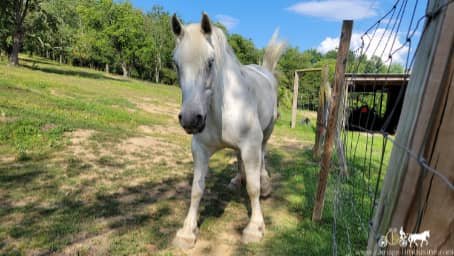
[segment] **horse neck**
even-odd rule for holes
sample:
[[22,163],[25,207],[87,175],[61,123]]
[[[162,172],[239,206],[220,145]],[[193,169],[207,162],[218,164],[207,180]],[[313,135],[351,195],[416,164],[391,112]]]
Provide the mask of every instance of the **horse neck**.
[[238,80],[231,76],[238,76],[241,65],[236,59],[225,52],[221,63],[218,65],[223,67],[218,69],[218,71],[214,80],[213,89],[213,94],[210,112],[212,112],[214,119],[220,122],[222,116],[222,112],[224,108],[224,97],[227,90],[231,89],[231,83],[228,83],[233,79]]

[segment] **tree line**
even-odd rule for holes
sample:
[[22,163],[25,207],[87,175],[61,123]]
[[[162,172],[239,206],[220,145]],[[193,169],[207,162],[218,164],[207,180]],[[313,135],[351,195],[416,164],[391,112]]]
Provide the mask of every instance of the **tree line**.
[[[172,52],[175,42],[170,27],[171,14],[161,6],[155,5],[147,12],[137,9],[129,1],[99,0],[2,0],[0,7],[0,56],[7,56],[11,65],[20,65],[19,52],[36,55],[75,66],[82,66],[122,75],[165,84],[177,84],[177,79],[172,60]],[[333,75],[337,51],[335,50],[322,54],[313,49],[303,50],[290,46],[278,64],[278,74],[280,82],[280,96],[284,104],[288,104],[293,81],[293,70],[303,68],[329,66]],[[217,23],[225,32],[229,42],[238,58],[243,64],[260,63],[264,50],[256,47],[252,41],[238,34],[230,34],[222,24]],[[355,57],[351,52],[351,58],[364,58],[358,72],[371,73],[387,72],[387,68],[379,58]],[[305,86],[318,86],[317,75],[309,75],[303,78]],[[394,65],[391,72],[402,72],[401,65]]]

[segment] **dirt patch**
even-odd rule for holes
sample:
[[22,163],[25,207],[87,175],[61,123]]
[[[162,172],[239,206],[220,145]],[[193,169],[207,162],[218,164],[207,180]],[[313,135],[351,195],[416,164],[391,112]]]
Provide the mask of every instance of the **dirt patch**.
[[[70,144],[64,152],[66,157],[61,157],[60,159],[74,158],[81,162],[79,165],[87,164],[97,169],[112,169],[124,171],[133,168],[143,168],[150,169],[166,167],[168,168],[175,167],[181,168],[181,163],[185,163],[191,160],[190,148],[187,144],[175,143],[171,138],[175,141],[175,136],[183,136],[182,132],[177,129],[168,128],[166,139],[159,136],[160,132],[165,132],[164,127],[158,126],[154,127],[142,126],[138,129],[145,135],[138,137],[131,137],[123,140],[118,143],[113,143],[101,144],[88,139],[96,132],[92,130],[78,130],[64,135],[69,138]],[[170,129],[176,135],[168,135]]]
[[273,146],[279,147],[284,149],[287,150],[293,151],[298,150],[302,150],[303,148],[306,144],[299,140],[291,138],[283,137],[271,136],[271,137],[268,143]]
[[6,116],[6,113],[2,111],[0,113],[0,123],[14,122],[16,119],[17,121],[17,117],[14,117]]
[[51,95],[58,97],[65,98],[73,99],[75,97],[70,96],[60,92],[57,90],[53,88],[52,88],[49,90]]
[[118,149],[124,153],[124,157],[128,160],[134,162],[138,164],[147,164],[145,165],[154,164],[163,164],[168,166],[177,167],[176,161],[177,159],[182,160],[187,160],[190,156],[185,148],[176,144],[170,143],[164,140],[155,137],[147,136],[142,137],[135,137],[129,138],[117,145]]
[[6,155],[1,155],[0,158],[0,163],[3,164],[7,164],[5,165],[12,164],[15,162],[16,158],[14,155],[8,155],[4,154]]
[[189,137],[184,131],[181,127],[175,125],[175,126],[156,125],[152,126],[142,125],[138,127],[138,131],[148,135],[155,135],[159,136],[162,135],[166,135],[168,136],[169,134],[173,136],[174,135],[187,137],[189,142]]
[[51,123],[49,123],[45,124],[45,125],[41,127],[41,130],[47,132],[45,131],[49,131],[57,127],[56,125]]
[[173,105],[167,104],[159,104],[159,106],[156,102],[155,104],[146,102],[135,102],[136,106],[140,109],[146,112],[156,114],[166,115],[170,117],[177,117],[179,112],[178,108]]
[[70,140],[73,145],[81,145],[91,137],[95,132],[94,130],[79,129],[77,130],[72,132],[68,134],[69,133],[65,134],[69,137],[70,137]]
[[68,148],[68,151],[76,155],[87,152],[86,147],[88,139],[96,132],[94,130],[80,129],[79,129],[72,132],[65,133],[64,137],[69,138],[70,144]]

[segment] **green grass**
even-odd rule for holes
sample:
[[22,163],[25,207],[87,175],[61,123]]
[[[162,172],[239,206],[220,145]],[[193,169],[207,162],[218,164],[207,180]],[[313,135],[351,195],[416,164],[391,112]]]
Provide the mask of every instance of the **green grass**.
[[[184,255],[183,251],[172,248],[170,243],[176,231],[182,224],[189,205],[192,162],[190,154],[190,139],[178,126],[176,115],[181,96],[178,87],[160,85],[108,75],[101,72],[58,64],[44,59],[23,56],[21,67],[14,68],[0,62],[0,255],[31,255],[38,254],[89,255]],[[235,173],[234,152],[228,150],[217,153],[211,161],[206,190],[200,209],[200,235],[195,252],[213,255],[218,247],[233,255],[329,255],[332,251],[333,190],[335,179],[330,180],[322,223],[314,223],[310,221],[317,180],[319,164],[313,161],[311,155],[315,121],[312,113],[298,112],[298,121],[308,116],[311,120],[309,125],[298,124],[297,129],[290,129],[290,111],[282,109],[270,144],[267,162],[275,185],[272,197],[262,201],[267,231],[263,242],[250,245],[240,243],[241,230],[246,226],[250,210],[246,191],[231,192],[225,188]],[[343,193],[356,199],[361,198],[362,193],[352,192],[355,184],[374,183],[380,152],[372,152],[372,176],[355,175],[369,172],[362,168],[367,137],[350,132],[351,138],[359,138],[357,154],[346,154],[357,168],[352,169],[350,179],[342,182]],[[355,225],[356,212],[345,212],[339,224],[339,230],[344,230],[345,225]],[[354,250],[364,247],[364,238],[360,235],[352,238]],[[341,252],[348,252],[347,242],[341,239],[339,243]],[[358,208],[362,217],[368,213],[367,207]]]

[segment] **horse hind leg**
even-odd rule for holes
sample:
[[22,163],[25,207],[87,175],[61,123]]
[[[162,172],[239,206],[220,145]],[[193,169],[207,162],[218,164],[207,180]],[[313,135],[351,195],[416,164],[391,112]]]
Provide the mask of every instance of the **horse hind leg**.
[[272,187],[271,180],[269,176],[268,172],[266,168],[266,163],[265,159],[266,151],[266,141],[264,141],[264,143],[262,145],[262,158],[261,169],[260,180],[261,184],[260,189],[261,187],[261,193],[260,193],[262,198],[266,198],[266,197],[270,196],[270,195],[272,191]]
[[[265,163],[265,150],[263,146],[262,153],[262,158],[260,174],[260,196],[264,198],[269,197],[272,191],[272,189],[271,180],[267,171]],[[244,163],[239,152],[237,152],[237,158],[238,172],[235,177],[231,180],[228,186],[228,188],[232,190],[236,190],[240,189],[245,180],[245,172]]]
[[265,153],[263,150],[262,157],[261,171],[260,178],[260,184],[261,182],[260,189],[260,193],[261,197],[265,198],[269,196],[271,196],[270,195],[272,191],[271,179],[270,178],[267,169],[266,171],[265,160]]
[[240,189],[245,180],[245,172],[244,163],[241,157],[241,155],[240,151],[237,151],[237,163],[238,171],[235,177],[231,179],[230,184],[229,182],[228,188],[235,191]]

